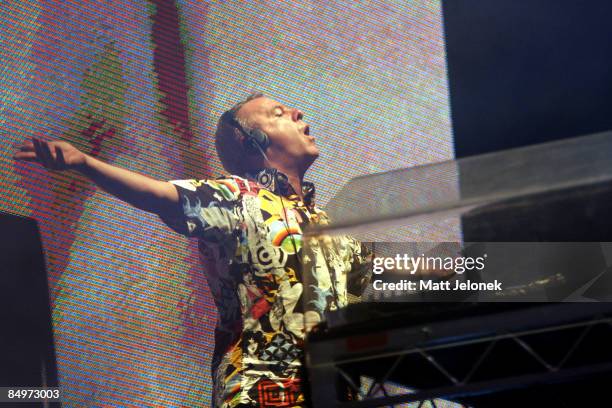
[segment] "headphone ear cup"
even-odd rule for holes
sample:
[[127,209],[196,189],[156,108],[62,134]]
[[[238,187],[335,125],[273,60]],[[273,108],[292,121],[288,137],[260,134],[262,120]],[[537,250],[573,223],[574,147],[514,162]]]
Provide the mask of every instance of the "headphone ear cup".
[[268,135],[266,133],[259,129],[255,129],[250,132],[250,135],[253,142],[256,142],[260,146],[262,150],[264,150],[268,147],[270,143]]
[[257,148],[256,143],[257,143],[255,139],[249,136],[245,141],[244,144],[246,149],[249,154],[260,154],[258,149]]
[[249,154],[261,154],[261,151],[265,151],[268,146],[270,145],[270,141],[268,135],[260,129],[256,129],[249,131],[242,131],[245,136],[243,143],[246,150]]

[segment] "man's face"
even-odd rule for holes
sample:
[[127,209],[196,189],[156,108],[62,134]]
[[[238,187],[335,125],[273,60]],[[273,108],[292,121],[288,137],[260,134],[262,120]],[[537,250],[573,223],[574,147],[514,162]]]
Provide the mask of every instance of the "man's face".
[[271,160],[278,159],[285,161],[297,161],[305,170],[319,156],[319,149],[315,144],[314,137],[309,134],[309,126],[302,121],[303,113],[297,109],[288,107],[267,97],[259,97],[244,104],[237,114],[238,118],[246,120],[250,127],[260,129],[267,134],[271,142],[267,154]]

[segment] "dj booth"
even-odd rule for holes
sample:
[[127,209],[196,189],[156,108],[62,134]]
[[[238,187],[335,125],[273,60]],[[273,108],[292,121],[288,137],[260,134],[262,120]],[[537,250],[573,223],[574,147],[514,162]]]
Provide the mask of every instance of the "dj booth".
[[[582,406],[594,396],[605,400],[612,375],[612,248],[612,156],[612,131],[556,142],[357,178],[347,184],[327,208],[334,225],[308,231],[303,245],[335,244],[333,237],[348,234],[368,243],[373,259],[410,258],[413,268],[392,267],[375,272],[362,294],[350,297],[349,305],[335,310],[328,306],[319,321],[304,319],[307,332],[306,355],[313,407],[378,407],[413,402],[415,406]],[[465,267],[471,258],[482,267],[456,269],[460,257]],[[416,263],[430,259],[435,267],[418,268]],[[442,260],[456,262],[452,268],[440,268]],[[304,311],[318,300],[305,297]],[[304,287],[317,283],[304,281]]]

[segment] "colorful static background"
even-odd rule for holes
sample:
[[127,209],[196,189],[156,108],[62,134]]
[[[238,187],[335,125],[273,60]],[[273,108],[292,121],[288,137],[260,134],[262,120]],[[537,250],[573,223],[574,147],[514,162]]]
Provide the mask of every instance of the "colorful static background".
[[345,182],[355,176],[452,159],[453,146],[450,122],[441,7],[438,1],[239,2],[133,1],[50,1],[3,2],[0,6],[0,137],[0,211],[32,217],[39,221],[47,262],[59,374],[64,406],[209,406],[211,389],[210,358],[213,346],[216,314],[194,243],[172,232],[156,216],[131,207],[99,189],[78,174],[50,172],[35,164],[12,161],[15,149],[31,136],[65,140],[103,161],[163,180],[213,177],[224,173],[215,154],[212,136],[219,113],[256,90],[302,110],[323,153],[307,176],[317,184],[318,203],[324,207]]

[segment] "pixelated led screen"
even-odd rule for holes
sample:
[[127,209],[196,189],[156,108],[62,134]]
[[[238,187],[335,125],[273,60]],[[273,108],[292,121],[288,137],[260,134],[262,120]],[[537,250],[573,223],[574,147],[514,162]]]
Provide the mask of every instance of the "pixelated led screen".
[[441,8],[439,1],[304,2],[195,2],[158,0],[86,2],[40,1],[4,2],[0,22],[0,130],[3,142],[0,151],[0,211],[37,218],[41,231],[48,269],[59,376],[65,406],[139,405],[174,406],[209,406],[211,391],[210,357],[213,349],[216,313],[197,254],[197,243],[175,234],[154,215],[135,209],[96,188],[76,172],[48,172],[39,165],[12,160],[13,151],[30,136],[65,140],[101,160],[162,180],[215,177],[223,173],[214,149],[213,130],[220,113],[255,90],[302,110],[322,153],[307,176],[317,185],[318,203],[324,207],[345,182],[355,176],[452,159],[453,147],[449,111]]

